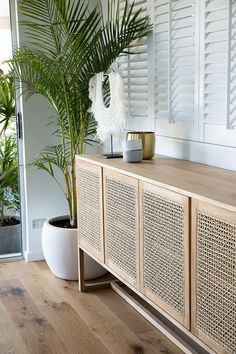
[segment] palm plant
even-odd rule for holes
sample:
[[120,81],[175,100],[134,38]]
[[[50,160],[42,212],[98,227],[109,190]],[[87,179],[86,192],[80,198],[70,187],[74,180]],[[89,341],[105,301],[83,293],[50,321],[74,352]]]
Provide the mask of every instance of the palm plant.
[[19,198],[18,179],[17,156],[17,147],[16,138],[12,136],[7,136],[4,134],[2,134],[0,144],[0,226],[4,226],[12,223],[13,218],[9,215],[9,211],[16,213],[20,212],[19,211]]
[[[95,73],[108,70],[112,63],[121,55],[125,55],[132,50],[133,44],[136,40],[148,35],[151,31],[151,27],[148,16],[141,16],[142,9],[135,10],[133,2],[130,6],[127,0],[122,11],[118,0],[108,0],[108,7],[107,20],[104,20],[104,15],[101,3],[89,11],[89,2],[82,0],[21,0],[20,5],[20,10],[24,17],[24,21],[20,23],[28,37],[28,46],[23,47],[16,51],[10,64],[13,76],[24,84],[24,91],[27,98],[36,93],[43,95],[55,110],[55,133],[59,137],[60,143],[55,146],[45,148],[39,158],[34,160],[34,164],[40,169],[47,171],[55,180],[63,191],[68,203],[71,227],[77,227],[77,221],[76,216],[77,212],[75,174],[75,155],[84,153],[86,144],[94,141],[93,137],[96,130],[96,125],[92,116],[88,111],[91,104],[88,93],[89,82]],[[57,167],[64,176],[65,185],[61,185],[56,176]]]
[[16,126],[14,121],[15,115],[14,84],[12,78],[8,75],[1,72],[0,75],[0,226],[4,226],[19,222],[9,215],[9,211],[11,215],[19,212],[19,199],[18,176],[17,151],[17,146],[16,135],[13,130],[9,136],[8,134],[8,130],[12,125]]
[[15,114],[15,109],[14,88],[14,84],[12,79],[11,76],[0,72],[0,138],[3,133],[9,126],[10,121]]

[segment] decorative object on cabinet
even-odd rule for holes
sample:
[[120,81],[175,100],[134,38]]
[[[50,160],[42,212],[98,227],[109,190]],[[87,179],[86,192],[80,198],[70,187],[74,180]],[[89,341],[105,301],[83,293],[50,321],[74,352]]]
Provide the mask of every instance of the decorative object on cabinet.
[[93,115],[98,124],[97,127],[97,136],[101,142],[107,141],[105,140],[110,137],[111,141],[111,149],[110,154],[104,154],[103,156],[107,158],[113,158],[122,157],[122,155],[113,152],[113,137],[120,138],[123,130],[125,119],[124,90],[123,81],[120,75],[116,72],[112,72],[108,75],[109,81],[108,85],[110,93],[109,96],[109,105],[106,105],[104,101],[103,87],[104,77],[105,73],[101,72],[90,79],[89,86],[89,96],[92,102],[92,106],[89,110]]
[[142,140],[140,139],[133,139],[135,140],[124,141],[122,142],[123,150],[123,157],[124,161],[129,162],[139,162],[143,159]]
[[143,150],[131,150],[125,151],[124,149],[123,154],[123,158],[125,162],[133,163],[140,162],[142,161],[143,157]]
[[[142,9],[135,9],[133,4],[129,5],[129,1],[121,8],[118,0],[109,0],[108,16],[104,16],[102,5],[91,8],[89,1],[61,0],[34,0],[30,1],[24,0],[19,3],[19,8],[24,18],[21,26],[27,34],[26,39],[29,45],[16,50],[10,63],[12,74],[16,79],[24,83],[26,97],[36,94],[42,94],[54,110],[53,125],[54,133],[59,139],[58,144],[44,149],[39,158],[35,159],[34,163],[36,167],[49,173],[63,191],[68,205],[69,214],[66,226],[72,229],[77,228],[77,208],[75,170],[75,155],[84,153],[86,144],[94,141],[93,137],[96,132],[96,124],[91,114],[88,110],[91,104],[89,97],[89,81],[96,73],[107,72],[113,62],[121,55],[126,55],[127,49],[137,40],[148,35],[152,30],[149,17],[142,14]],[[40,19],[35,26],[35,18]],[[62,178],[57,178],[59,170]],[[64,184],[60,183],[63,178]],[[78,249],[74,248],[75,254]]]
[[[89,254],[129,288],[128,295],[118,283],[111,283],[112,288],[123,297],[178,345],[186,353],[203,353],[234,354],[236,346],[236,309],[235,265],[236,247],[236,197],[232,190],[236,183],[236,173],[185,161],[159,156],[151,160],[144,160],[142,164],[131,165],[120,160],[106,161],[97,155],[77,157],[77,173],[86,163],[86,170],[88,174],[97,169],[100,182],[97,184],[100,212],[96,211],[100,221],[104,220],[104,228],[100,228],[99,236],[100,248],[104,251],[99,259],[94,251],[96,240],[90,237],[89,246],[85,244],[79,230],[79,253],[82,265],[84,254]],[[143,308],[143,299],[158,312],[157,319]],[[83,271],[79,274],[81,281],[80,290],[86,290]],[[92,209],[88,205],[90,212],[86,223],[94,222]],[[142,299],[140,307],[135,294],[132,299],[131,290]],[[90,185],[89,179],[84,175],[84,184]],[[164,327],[160,327],[160,320]]]
[[140,139],[142,140],[143,155],[143,159],[146,160],[151,159],[154,157],[155,153],[155,133],[153,132],[141,132],[135,131],[137,132],[127,132],[126,134],[126,138],[127,140]]
[[135,139],[131,140],[126,140],[122,142],[122,144],[123,150],[128,151],[138,150],[142,150],[142,140],[140,139]]

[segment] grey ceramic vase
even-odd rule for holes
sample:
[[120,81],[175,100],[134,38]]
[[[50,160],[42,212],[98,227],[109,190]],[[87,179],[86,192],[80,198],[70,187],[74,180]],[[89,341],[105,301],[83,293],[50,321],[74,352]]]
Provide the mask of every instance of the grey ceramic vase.
[[21,227],[20,222],[19,224],[8,226],[1,226],[0,229],[0,255],[3,255],[15,253],[20,253],[21,251]]

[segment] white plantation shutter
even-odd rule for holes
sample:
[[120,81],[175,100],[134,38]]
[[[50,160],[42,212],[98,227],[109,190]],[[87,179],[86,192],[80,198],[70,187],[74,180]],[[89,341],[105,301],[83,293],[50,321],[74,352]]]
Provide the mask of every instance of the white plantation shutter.
[[154,31],[148,42],[136,50],[144,52],[141,54],[120,59],[120,71],[124,78],[127,103],[127,126],[136,129],[148,129],[147,122],[154,121],[157,135],[161,136],[165,139],[172,138],[191,140],[204,143],[236,147],[236,0],[140,0],[135,2],[136,7],[140,6],[144,7],[144,13],[148,10],[153,22]]
[[[125,88],[126,108],[126,115],[127,119],[126,126],[129,130],[133,128],[141,123],[144,128],[147,124],[148,116],[148,104],[149,106],[148,97],[148,47],[147,38],[142,38],[140,42],[142,45],[138,46],[131,51],[137,53],[119,58],[118,62],[119,64],[119,71],[124,81]],[[147,14],[147,0],[137,0],[134,7],[136,9],[142,8],[141,16]],[[121,10],[125,5],[125,1],[121,0]]]
[[153,0],[154,6],[154,45],[155,67],[155,117],[157,120],[157,134],[192,139],[196,138],[197,133],[198,113],[198,109],[196,103],[198,92],[198,84],[197,75],[199,62],[198,61],[198,38],[196,34],[197,26],[197,7],[198,1],[194,0]]

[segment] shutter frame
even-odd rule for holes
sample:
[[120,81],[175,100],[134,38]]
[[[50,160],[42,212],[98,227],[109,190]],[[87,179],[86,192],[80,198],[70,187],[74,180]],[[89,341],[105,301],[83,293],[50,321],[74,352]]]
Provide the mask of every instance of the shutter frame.
[[[148,79],[148,49],[149,43],[147,38],[142,38],[141,41],[143,45],[132,50],[138,54],[127,55],[123,60],[120,57],[118,60],[120,73],[124,81],[125,96],[126,102],[126,127],[130,125],[130,121],[139,119],[144,120],[144,124],[148,120],[149,116]],[[141,15],[145,15],[147,12],[147,0],[140,0],[135,2],[134,9],[143,8]],[[125,5],[125,0],[121,0],[121,10],[124,3]]]
[[[199,94],[199,78],[198,73],[199,59],[197,55],[199,52],[199,40],[197,31],[199,27],[198,21],[199,7],[197,0],[153,0],[154,14],[154,37],[155,65],[155,110],[156,128],[159,135],[192,140],[198,140],[198,122],[199,110],[198,106]],[[165,96],[163,92],[167,93]]]

